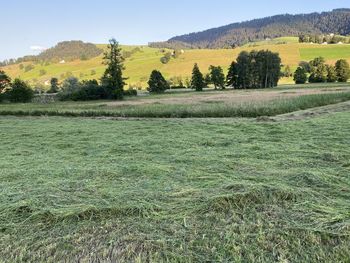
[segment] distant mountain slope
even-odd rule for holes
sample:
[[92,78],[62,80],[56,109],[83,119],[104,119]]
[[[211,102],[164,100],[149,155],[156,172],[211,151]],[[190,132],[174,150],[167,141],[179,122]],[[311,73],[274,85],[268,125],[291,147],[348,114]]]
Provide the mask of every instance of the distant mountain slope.
[[103,53],[103,50],[99,48],[94,44],[90,43],[85,43],[82,41],[78,41],[74,40],[72,41],[64,41],[59,43],[53,47],[45,50],[37,55],[25,56],[20,58],[7,60],[0,62],[0,66],[4,66],[14,64],[26,62],[58,62],[62,60],[69,61],[78,59],[85,60],[91,59],[100,55]]
[[335,34],[346,35],[350,34],[350,9],[336,9],[330,12],[317,13],[293,15],[280,15],[253,20],[240,23],[235,23],[221,27],[211,29],[204,31],[175,37],[163,43],[151,43],[151,46],[155,46],[159,47],[162,45],[166,47],[173,45],[179,47],[179,46],[197,48],[228,48],[233,46],[240,45],[250,42],[262,40],[268,38],[274,38],[284,36],[297,36],[300,34],[328,34],[333,33]]
[[46,50],[37,56],[40,60],[49,61],[56,59],[64,59],[68,60],[81,59],[85,60],[99,56],[103,51],[102,49],[98,48],[95,44],[89,43],[85,43],[82,41],[66,41],[58,43],[56,46]]

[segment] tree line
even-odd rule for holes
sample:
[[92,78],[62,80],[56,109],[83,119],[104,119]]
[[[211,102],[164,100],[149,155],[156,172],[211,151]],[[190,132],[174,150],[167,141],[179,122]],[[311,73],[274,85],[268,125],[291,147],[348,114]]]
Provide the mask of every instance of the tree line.
[[[200,71],[198,64],[195,64],[192,71],[192,76],[189,87],[197,91],[201,91],[206,87],[213,85],[215,89],[224,89],[227,87],[238,89],[246,89],[269,88],[277,86],[278,82],[282,75],[281,70],[281,59],[278,53],[274,53],[270,51],[261,50],[248,52],[244,51],[239,54],[237,61],[233,61],[229,67],[228,73],[225,77],[223,70],[220,66],[209,66],[209,74],[205,75]],[[148,90],[151,92],[163,92],[171,87],[169,85],[162,75],[158,70],[154,70],[150,77]]]
[[340,44],[338,43],[349,44],[350,42],[350,37],[343,36],[331,34],[326,34],[328,35],[322,34],[302,34],[300,35],[299,36],[299,43],[314,43],[321,44],[325,43],[330,44]]
[[304,84],[308,81],[310,83],[323,83],[327,82],[331,83],[336,82],[347,82],[350,78],[350,68],[349,63],[345,59],[341,59],[336,62],[334,66],[325,63],[325,59],[323,57],[319,57],[314,59],[309,62],[301,62],[296,70],[294,74],[294,80],[296,84]]

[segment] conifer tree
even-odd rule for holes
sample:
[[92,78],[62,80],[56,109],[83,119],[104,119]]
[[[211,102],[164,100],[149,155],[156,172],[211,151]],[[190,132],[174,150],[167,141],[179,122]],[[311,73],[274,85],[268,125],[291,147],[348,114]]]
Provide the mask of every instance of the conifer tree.
[[238,73],[237,67],[237,63],[233,61],[230,66],[228,72],[226,79],[226,85],[230,87],[237,87]]
[[197,64],[195,64],[193,69],[191,83],[191,88],[196,90],[197,91],[202,91],[205,85],[203,75],[200,71],[200,70]]
[[151,93],[163,93],[165,90],[170,88],[169,84],[168,83],[159,71],[155,70],[151,73],[148,83],[149,87],[148,86],[148,91]]
[[109,93],[109,97],[112,99],[123,99],[124,87],[126,83],[123,81],[127,80],[123,77],[124,64],[123,66],[124,59],[122,55],[122,51],[118,42],[114,39],[110,39],[108,47],[108,51],[104,55],[104,62],[107,66],[104,74],[101,80],[103,86],[105,86]]

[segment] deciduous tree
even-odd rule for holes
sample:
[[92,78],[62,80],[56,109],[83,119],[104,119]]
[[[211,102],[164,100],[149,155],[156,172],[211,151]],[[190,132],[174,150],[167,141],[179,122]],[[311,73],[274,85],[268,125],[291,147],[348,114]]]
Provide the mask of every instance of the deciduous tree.
[[345,59],[341,59],[336,62],[336,67],[335,65],[336,70],[337,78],[339,82],[347,82],[350,77],[350,69],[349,64]]
[[224,89],[225,87],[225,76],[221,67],[219,66],[212,66],[212,64],[209,68],[210,72],[210,78],[216,90],[218,87]]

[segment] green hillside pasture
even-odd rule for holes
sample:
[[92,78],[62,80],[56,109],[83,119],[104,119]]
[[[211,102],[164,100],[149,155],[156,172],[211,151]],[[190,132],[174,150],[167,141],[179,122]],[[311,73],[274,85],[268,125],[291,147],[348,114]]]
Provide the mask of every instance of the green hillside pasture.
[[[145,89],[147,86],[147,81],[152,70],[156,69],[161,71],[166,78],[181,76],[184,80],[191,77],[191,74],[194,63],[198,63],[200,68],[203,73],[207,73],[210,65],[221,65],[226,72],[231,62],[236,59],[239,53],[244,50],[249,51],[259,49],[264,49],[279,53],[282,59],[283,66],[289,65],[291,69],[295,69],[301,60],[310,60],[318,56],[324,56],[328,63],[334,63],[337,59],[344,58],[350,60],[350,45],[316,45],[295,43],[294,38],[281,38],[276,40],[262,43],[257,46],[246,46],[233,49],[200,49],[186,50],[176,59],[172,58],[168,64],[161,64],[160,59],[164,54],[163,49],[152,48],[144,46],[122,46],[124,51],[130,51],[136,48],[140,48],[140,52],[135,53],[125,61],[125,69],[124,76],[128,78],[126,82],[132,85],[141,86]],[[19,65],[13,65],[3,68],[12,78],[19,77],[27,81],[43,83],[52,77],[56,77],[62,80],[66,77],[66,73],[70,72],[75,76],[83,80],[90,79],[100,79],[105,69],[105,65],[102,64],[102,55],[101,56],[85,61],[76,60],[62,64],[56,63],[45,66],[39,64],[35,65],[35,69],[28,72],[19,69]],[[280,81],[280,84],[293,83],[292,78],[285,78]],[[40,77],[40,70],[44,70],[48,73]],[[276,44],[276,41],[283,42],[287,42],[287,44]],[[107,45],[97,45],[105,50]],[[96,74],[90,74],[94,70]],[[22,63],[25,65],[30,63]]]
[[253,121],[227,119],[123,121],[63,118],[59,117],[37,118],[0,117],[1,153],[0,172],[0,261],[13,262],[216,262],[347,262],[350,257],[350,180],[349,176],[350,158],[350,113],[346,112],[300,121],[258,123]]
[[334,44],[336,45],[316,45],[312,47],[311,48],[309,44],[306,48],[301,47],[300,50],[301,59],[305,61],[309,61],[317,57],[323,57],[328,61],[332,61],[332,62],[339,59],[350,59],[350,45],[346,44],[342,45]]

